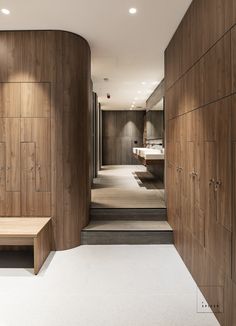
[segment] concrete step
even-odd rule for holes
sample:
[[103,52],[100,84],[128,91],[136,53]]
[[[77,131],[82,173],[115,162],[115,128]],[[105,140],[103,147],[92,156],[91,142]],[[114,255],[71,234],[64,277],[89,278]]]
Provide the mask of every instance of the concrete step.
[[147,220],[164,221],[168,218],[166,218],[167,214],[166,208],[130,208],[126,209],[112,208],[91,208],[90,211],[90,216],[91,220],[127,220],[145,221]]
[[121,245],[130,244],[138,245],[147,244],[173,244],[173,233],[172,229],[169,224],[165,221],[145,221],[123,220],[92,220],[89,225],[82,230],[82,244],[87,245],[112,245],[117,244]]

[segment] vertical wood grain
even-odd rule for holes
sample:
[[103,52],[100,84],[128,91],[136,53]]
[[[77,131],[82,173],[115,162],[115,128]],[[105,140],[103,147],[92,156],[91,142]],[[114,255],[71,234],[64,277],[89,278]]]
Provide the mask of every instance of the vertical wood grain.
[[[0,199],[4,198],[4,205],[1,209],[5,216],[52,216],[53,236],[53,241],[55,249],[66,249],[74,247],[80,244],[80,231],[88,223],[90,196],[89,171],[89,129],[90,119],[89,110],[91,90],[90,51],[88,43],[81,37],[72,33],[60,31],[16,31],[12,32],[0,32],[0,55],[1,59],[0,76],[0,133],[1,153],[5,149],[5,167],[11,169],[5,169],[5,194],[3,190],[4,185],[1,181],[1,190]],[[18,128],[20,123],[20,133]]]
[[20,119],[16,118],[7,118],[5,119],[6,129],[6,191],[20,191]]
[[103,142],[102,149],[103,165],[109,165],[136,164],[137,162],[133,155],[132,150],[133,147],[143,147],[144,120],[144,112],[135,111],[131,112],[121,111],[103,111],[102,120],[102,128]]
[[36,163],[35,189],[35,191],[40,192],[51,192],[51,138],[50,119],[46,118],[21,118],[21,142],[34,142],[36,147],[36,157],[35,155]]
[[30,117],[37,118],[50,117],[50,101],[51,97],[50,90],[50,83],[21,83],[21,117]]
[[21,100],[20,93],[20,83],[0,83],[0,117],[9,117],[15,118],[20,117],[20,98]]
[[6,164],[5,151],[6,153],[5,147],[5,143],[1,142],[0,143],[0,216],[5,216],[6,214]]
[[[231,174],[235,169],[235,148],[234,144],[236,140],[235,126],[236,122],[235,98],[233,94],[236,90],[236,30],[233,26],[236,22],[235,0],[219,0],[213,1],[193,0],[189,8],[166,50],[165,55],[166,115],[167,143],[166,162],[177,161],[172,152],[178,152],[178,146],[175,139],[180,139],[182,151],[182,166],[187,190],[182,192],[183,198],[180,211],[177,202],[170,196],[180,189],[176,181],[177,175],[174,170],[167,168],[167,174],[168,218],[173,226],[174,230],[178,235],[175,239],[175,245],[193,276],[209,303],[216,302],[224,303],[224,312],[214,311],[221,325],[228,326],[234,325],[234,319],[235,301],[233,301],[233,292],[235,292],[235,232],[235,193],[234,189],[235,179]],[[184,115],[184,122],[179,129],[175,120],[181,120]],[[213,286],[222,287],[223,291],[212,291]],[[195,173],[193,178],[188,176],[192,169]],[[180,212],[180,217],[175,214],[176,210]]]
[[49,254],[52,249],[51,232],[51,222],[49,222],[40,232],[34,239],[34,271],[37,275]]

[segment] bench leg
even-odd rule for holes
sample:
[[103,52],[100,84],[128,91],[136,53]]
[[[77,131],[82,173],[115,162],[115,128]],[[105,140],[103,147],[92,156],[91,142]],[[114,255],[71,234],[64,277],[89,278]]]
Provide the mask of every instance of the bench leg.
[[42,266],[49,254],[51,250],[51,225],[49,222],[40,232],[34,239],[34,271],[35,275],[37,275]]

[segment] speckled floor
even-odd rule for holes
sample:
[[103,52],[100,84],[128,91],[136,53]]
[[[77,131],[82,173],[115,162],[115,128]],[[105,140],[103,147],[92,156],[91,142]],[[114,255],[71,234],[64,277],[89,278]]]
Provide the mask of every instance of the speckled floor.
[[32,269],[15,268],[9,269],[0,269],[0,326],[6,326],[155,326],[220,326],[212,313],[197,313],[197,289],[196,285],[173,245],[134,246],[83,246],[67,251],[52,253],[38,276],[34,276]]

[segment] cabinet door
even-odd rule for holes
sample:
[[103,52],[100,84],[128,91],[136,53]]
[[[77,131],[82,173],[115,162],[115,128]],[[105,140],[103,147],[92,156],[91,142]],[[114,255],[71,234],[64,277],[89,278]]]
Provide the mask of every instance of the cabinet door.
[[50,119],[46,118],[21,118],[21,162],[22,166],[21,181],[22,214],[25,216],[50,216],[51,167],[51,155],[50,151],[51,147],[50,142]]
[[51,131],[50,108],[50,83],[21,83],[21,121],[20,125],[21,129],[21,135],[20,139],[21,147],[21,192],[22,214],[24,216],[51,216]]
[[205,173],[204,164],[205,160],[204,147],[204,142],[195,141],[194,146],[194,174],[193,178],[194,188],[194,203],[193,207],[194,211],[194,234],[202,246],[205,246],[205,195],[204,191],[205,179]]
[[0,212],[0,216],[20,216],[20,150],[20,118],[0,118],[0,132],[1,154],[1,169],[0,173],[1,181],[1,191],[0,189],[2,206]]
[[5,144],[4,142],[0,142],[0,216],[5,216],[6,214],[6,169],[5,148]]
[[[228,169],[230,165],[230,160],[225,150],[224,146],[228,146],[229,139],[227,135],[230,131],[229,124],[225,120],[228,116],[227,104],[225,100],[212,104],[205,108],[205,115],[206,121],[209,121],[209,126],[208,130],[205,130],[205,140],[204,144],[205,154],[205,182],[206,204],[206,208],[205,212],[206,216],[206,229],[205,233],[206,247],[214,261],[230,276],[231,270],[231,232],[225,227],[231,225],[225,222],[230,220],[230,213],[231,205],[231,193],[226,171],[220,171],[226,169]],[[220,186],[217,182],[220,181]]]
[[[233,266],[232,271],[232,276],[235,283],[236,281],[236,218],[235,220],[236,212],[236,142],[233,142],[233,183],[233,217],[234,215],[233,224],[233,248],[232,257],[233,261],[232,262]],[[236,118],[235,121],[236,123]]]
[[194,143],[193,141],[189,141],[187,142],[186,143],[187,163],[187,170],[186,174],[187,182],[187,215],[186,226],[189,230],[189,231],[193,232],[194,228],[194,189],[195,191],[194,184]]
[[21,176],[22,184],[21,193],[22,215],[25,216],[50,216],[51,209],[50,202],[51,201],[50,192],[37,192],[36,189],[36,147],[35,143],[29,142],[21,143]]
[[219,186],[217,192],[217,219],[222,226],[231,231],[231,215],[232,191],[231,193],[232,186],[231,182],[232,178],[231,168],[232,168],[231,141],[231,99],[227,99],[219,102],[217,108],[217,181],[219,182]]

